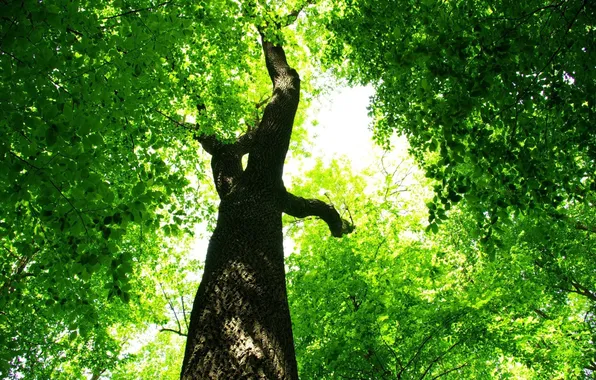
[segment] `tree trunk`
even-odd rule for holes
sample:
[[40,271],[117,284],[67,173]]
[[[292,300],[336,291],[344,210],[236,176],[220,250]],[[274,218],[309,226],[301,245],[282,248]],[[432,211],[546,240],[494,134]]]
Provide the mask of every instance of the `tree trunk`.
[[196,297],[191,317],[189,335],[186,352],[183,378],[219,379],[261,378],[266,379],[298,379],[286,291],[282,241],[281,206],[280,197],[270,191],[255,192],[247,189],[236,196],[221,202],[217,227],[210,241],[203,278]]
[[[333,235],[339,236],[352,230],[351,225],[342,219],[333,207],[320,201],[303,199],[287,192],[282,181],[283,165],[292,131],[293,120],[298,106],[300,81],[297,72],[288,66],[283,48],[262,40],[268,72],[273,84],[273,95],[265,110],[258,128],[242,136],[233,144],[222,144],[211,136],[197,136],[205,150],[212,155],[212,169],[216,188],[221,199],[217,225],[209,244],[203,277],[194,301],[181,376],[182,379],[292,379],[298,378],[286,289],[282,234],[282,212],[301,217],[310,215],[318,216],[327,222]],[[244,154],[249,154],[246,170],[242,170],[241,159]]]

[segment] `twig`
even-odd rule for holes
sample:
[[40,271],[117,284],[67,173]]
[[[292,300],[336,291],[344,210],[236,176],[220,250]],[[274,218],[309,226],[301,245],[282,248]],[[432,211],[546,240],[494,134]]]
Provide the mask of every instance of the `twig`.
[[18,159],[22,162],[26,164],[28,166],[37,170],[41,170],[42,169],[32,164],[25,160],[21,157],[15,153],[11,151],[9,151],[9,153]]
[[185,309],[184,299],[182,295],[180,297],[182,309],[184,320],[187,330],[189,329],[189,324],[187,319],[187,315]]
[[11,53],[7,52],[2,49],[0,49],[0,52],[5,54],[9,56],[20,63],[24,65],[26,65],[27,64],[15,56]]
[[155,109],[155,111],[170,121],[183,128],[188,130],[187,126],[184,124],[174,119],[168,115],[162,112],[158,109]]
[[[386,348],[392,355],[395,359],[396,363],[396,367],[395,369],[397,374],[399,372],[397,366],[399,366],[399,368],[403,369],[403,367],[402,363],[394,349],[388,344],[382,336],[381,335],[381,340],[384,345]],[[376,323],[378,328],[380,333],[381,333],[381,327],[377,321]]]
[[7,248],[3,246],[2,248],[10,255],[15,259],[18,260],[22,259],[21,258],[15,254],[10,250]]
[[159,332],[172,332],[177,334],[178,335],[185,337],[189,336],[188,335],[179,331],[173,329],[165,328],[160,328]]
[[432,380],[434,380],[440,377],[448,374],[454,371],[456,371],[468,365],[467,363],[463,363],[465,364],[455,367],[443,372],[438,375],[433,377]]
[[462,340],[459,340],[449,347],[448,349],[433,360],[431,362],[426,369],[420,378],[422,380],[435,364],[442,360],[444,356],[448,353],[459,344],[462,343]]
[[433,338],[433,334],[430,334],[424,339],[414,354],[402,369],[398,372],[397,377],[397,378],[401,378],[401,375],[405,369],[409,367],[412,363],[420,354],[425,345]]
[[[575,22],[576,22],[579,15],[583,10],[586,4],[586,0],[584,0],[581,7],[579,9],[568,24],[566,30],[565,30],[563,38],[568,34],[572,27]],[[541,70],[536,74],[535,78],[537,79],[540,74],[551,64],[559,53],[560,53],[564,46],[561,44],[555,51]],[[570,46],[566,47],[569,48]]]
[[[167,301],[173,313],[177,323],[178,327],[178,333],[181,334],[181,325],[176,312],[172,303],[170,299],[166,294],[164,289],[161,283],[159,283],[161,289],[163,294]],[[162,329],[165,331],[173,331],[175,330],[166,329]]]
[[74,34],[77,41],[80,41],[78,37],[84,37],[84,35],[82,33],[75,30],[69,27],[67,27],[66,30],[71,33]]

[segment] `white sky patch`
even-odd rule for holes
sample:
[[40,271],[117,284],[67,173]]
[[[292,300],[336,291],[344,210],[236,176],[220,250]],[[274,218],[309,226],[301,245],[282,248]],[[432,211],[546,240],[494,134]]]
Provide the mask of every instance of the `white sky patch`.
[[326,161],[343,156],[350,157],[353,167],[357,172],[369,166],[373,159],[371,152],[374,148],[374,144],[372,140],[372,133],[370,129],[371,120],[369,116],[367,107],[374,92],[371,87],[355,87],[353,88],[342,88],[328,99],[320,101],[320,109],[317,116],[319,124],[313,128],[315,147],[313,156],[320,156]]
[[293,176],[299,176],[313,167],[315,163],[315,158],[322,158],[324,163],[328,163],[332,160],[345,156],[350,158],[353,170],[358,172],[370,166],[375,161],[372,153],[375,148],[370,128],[371,122],[367,108],[374,93],[372,87],[339,87],[337,91],[314,101],[309,112],[309,117],[306,125],[313,148],[311,152],[313,159],[299,160],[292,158],[287,160],[284,170],[284,180],[290,183]]

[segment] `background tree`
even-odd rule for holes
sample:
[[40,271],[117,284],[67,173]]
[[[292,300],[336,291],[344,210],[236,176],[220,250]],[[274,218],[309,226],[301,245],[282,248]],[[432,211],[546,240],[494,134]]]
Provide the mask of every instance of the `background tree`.
[[565,213],[564,208],[570,203],[593,202],[592,194],[596,188],[593,170],[596,148],[593,130],[596,68],[592,64],[596,50],[593,26],[595,7],[590,1],[527,1],[522,4],[509,1],[471,2],[410,1],[394,2],[364,0],[341,3],[325,18],[328,34],[311,40],[313,50],[324,39],[329,41],[320,52],[328,63],[355,82],[374,84],[376,91],[372,104],[376,139],[387,146],[393,132],[407,135],[411,150],[430,178],[437,179],[436,195],[430,208],[430,226],[439,223],[441,214],[465,195],[470,206],[476,207],[479,222],[485,226],[487,239],[492,232],[490,226],[512,213],[527,213],[536,209],[548,213]]
[[[373,378],[377,379],[444,378],[548,378],[559,377],[590,378],[595,354],[592,344],[594,303],[592,292],[593,276],[594,238],[562,222],[553,225],[532,219],[518,219],[503,235],[494,259],[489,259],[488,248],[477,239],[483,231],[475,222],[474,211],[461,206],[454,208],[438,234],[425,233],[426,207],[424,201],[432,196],[432,187],[425,184],[419,171],[412,172],[413,162],[405,160],[392,161],[385,158],[382,166],[390,170],[363,177],[352,173],[344,162],[317,166],[305,178],[314,178],[294,185],[303,193],[316,192],[321,185],[332,194],[344,194],[340,201],[350,205],[358,229],[340,241],[324,238],[321,225],[309,224],[291,230],[297,244],[296,251],[289,259],[288,288],[300,374],[304,378]],[[377,178],[376,191],[364,196],[372,178]],[[331,173],[342,173],[332,181],[321,181]]]
[[[350,1],[338,5],[326,15],[326,35],[311,36],[311,49],[322,57],[326,65],[356,83],[371,84],[377,89],[371,107],[376,138],[387,147],[393,132],[404,134],[410,143],[411,152],[433,183],[435,196],[429,203],[428,231],[438,232],[455,204],[463,201],[461,210],[470,239],[457,247],[462,252],[474,246],[477,252],[471,262],[481,268],[499,263],[509,277],[490,271],[489,289],[498,289],[504,279],[511,279],[503,289],[515,289],[520,283],[528,286],[518,290],[539,317],[559,322],[545,322],[547,332],[559,323],[560,332],[570,328],[580,344],[577,356],[564,361],[578,364],[574,369],[556,368],[564,351],[553,349],[557,344],[507,343],[511,353],[534,370],[522,376],[549,376],[553,373],[569,373],[573,376],[588,376],[592,373],[594,353],[588,343],[592,329],[594,278],[588,275],[593,262],[588,258],[593,249],[594,163],[595,142],[593,133],[595,68],[591,63],[594,55],[594,4],[584,1],[536,2],[440,2],[431,0],[419,2]],[[529,310],[524,308],[508,307],[501,317],[509,323],[520,319]],[[567,316],[573,328],[541,310],[548,305]],[[553,364],[551,368],[537,366],[529,357],[543,354],[542,362]],[[560,245],[545,243],[550,234],[566,238]],[[504,340],[509,340],[514,329],[501,331]],[[541,336],[538,329],[528,334]]]

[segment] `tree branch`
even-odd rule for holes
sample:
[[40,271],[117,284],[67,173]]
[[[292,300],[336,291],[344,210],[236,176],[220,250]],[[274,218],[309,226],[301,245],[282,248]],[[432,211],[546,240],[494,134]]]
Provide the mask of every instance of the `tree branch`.
[[434,335],[433,334],[429,334],[422,342],[418,347],[415,353],[414,354],[402,369],[398,372],[397,377],[397,378],[401,378],[402,373],[418,358],[422,350],[428,342],[432,339]]
[[100,370],[102,371],[95,371],[93,374],[91,378],[91,380],[96,380],[100,379],[101,375],[106,371],[106,368],[104,368]]
[[24,62],[11,53],[3,50],[4,49],[0,49],[0,53],[1,53],[5,54],[9,56],[21,64],[29,66],[29,65]]
[[444,356],[457,346],[459,344],[463,341],[461,339],[450,346],[448,349],[433,360],[431,362],[427,367],[426,369],[420,378],[422,380],[429,372],[435,364],[442,360]]
[[186,329],[188,332],[189,327],[189,323],[187,318],[187,314],[185,308],[184,299],[183,295],[180,295],[180,299],[182,308],[183,316]]
[[541,310],[537,308],[533,310],[533,311],[541,317],[545,319],[552,319],[546,313]]
[[244,155],[249,153],[254,141],[254,138],[256,133],[256,129],[250,129],[245,133],[237,138],[237,141],[233,145],[235,153],[241,157]]
[[591,290],[588,288],[575,281],[571,280],[570,283],[572,285],[574,289],[566,290],[578,294],[588,298],[589,299],[596,302],[596,293]]
[[300,86],[292,86],[293,83],[287,83],[282,79],[289,79],[293,82],[296,80],[299,82],[298,73],[288,65],[285,53],[282,47],[266,40],[264,35],[261,34],[263,48],[268,72],[274,88],[287,87],[293,87],[297,90]]
[[306,1],[302,4],[294,9],[288,14],[285,17],[286,22],[284,26],[288,26],[294,23],[297,19],[299,15],[306,6],[315,4],[317,2],[314,0],[308,0],[310,1]]
[[178,327],[178,331],[173,330],[164,328],[163,328],[159,331],[171,331],[176,332],[181,335],[183,335],[181,331],[181,325],[176,312],[173,304],[170,299],[165,292],[165,291],[161,283],[159,283],[160,289],[161,287],[162,292],[168,303],[171,310],[174,315]]
[[352,232],[354,229],[354,225],[342,218],[334,207],[320,200],[314,199],[307,199],[299,197],[287,192],[286,195],[286,201],[284,207],[284,212],[289,215],[299,218],[304,218],[310,216],[315,216],[325,221],[329,227],[331,234],[335,237],[341,237]]
[[204,150],[208,153],[213,156],[219,155],[224,144],[220,141],[213,135],[197,135],[193,138],[200,143]]
[[[393,348],[388,344],[382,336],[381,335],[381,340],[386,349],[391,353],[395,360],[396,367],[395,370],[395,374],[400,373],[402,372],[398,370],[398,366],[403,372],[403,365],[397,354]],[[380,334],[381,332],[381,327],[378,322],[376,324],[379,331]]]
[[160,328],[159,332],[171,332],[184,337],[187,337],[188,335],[179,331],[173,329],[165,328]]
[[588,231],[586,232],[596,233],[596,227],[586,225],[579,222],[578,221],[575,225],[575,227],[577,230]]
[[296,4],[295,8],[287,14],[276,21],[275,26],[280,29],[292,25],[298,18],[300,14],[304,8],[310,5],[316,4],[316,0],[306,0]]

